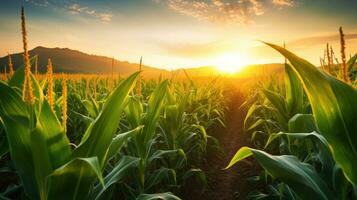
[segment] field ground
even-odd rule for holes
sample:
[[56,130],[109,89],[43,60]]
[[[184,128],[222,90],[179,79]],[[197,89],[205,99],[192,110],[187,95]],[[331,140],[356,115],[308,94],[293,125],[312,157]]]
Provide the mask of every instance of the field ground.
[[208,151],[206,164],[201,168],[206,172],[208,180],[208,186],[202,190],[195,189],[194,186],[187,186],[184,191],[183,199],[191,200],[201,199],[210,200],[214,200],[218,199],[222,200],[241,199],[246,199],[248,194],[259,186],[255,185],[248,181],[248,178],[259,173],[259,166],[254,162],[249,159],[229,169],[225,170],[224,169],[239,148],[245,146],[250,146],[250,135],[243,132],[243,124],[245,113],[240,107],[245,99],[244,95],[240,92],[239,88],[233,88],[230,92],[226,94],[228,101],[228,106],[226,122],[226,127],[216,128],[211,134],[218,139],[223,152],[215,150]]

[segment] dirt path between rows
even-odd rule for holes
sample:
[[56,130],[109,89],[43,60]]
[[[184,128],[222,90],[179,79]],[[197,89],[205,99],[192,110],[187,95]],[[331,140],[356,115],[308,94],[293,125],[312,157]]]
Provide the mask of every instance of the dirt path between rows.
[[256,163],[251,160],[244,161],[227,170],[223,170],[240,147],[247,146],[251,146],[249,134],[243,132],[243,124],[245,113],[239,107],[244,101],[244,97],[238,90],[232,93],[227,95],[230,99],[228,104],[227,119],[226,118],[227,123],[225,128],[217,128],[213,134],[219,141],[224,154],[217,152],[217,150],[208,151],[207,162],[202,168],[206,173],[208,177],[208,186],[203,190],[198,191],[196,190],[185,192],[183,199],[194,200],[221,200],[242,199],[246,199],[249,192],[253,191],[256,186],[251,181],[250,183],[247,179],[258,173],[259,167]]

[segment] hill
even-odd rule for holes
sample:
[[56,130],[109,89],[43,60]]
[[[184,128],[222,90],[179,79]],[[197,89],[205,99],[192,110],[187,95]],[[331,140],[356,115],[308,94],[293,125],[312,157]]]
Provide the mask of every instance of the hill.
[[[87,54],[79,51],[66,48],[55,48],[37,47],[29,51],[30,56],[38,55],[38,70],[41,74],[46,72],[47,60],[51,58],[54,68],[54,72],[77,73],[101,73],[99,74],[111,73],[112,69],[112,58],[107,57],[103,56],[93,55]],[[127,74],[132,73],[139,70],[139,64],[135,63],[131,63],[124,61],[115,60],[114,69],[114,73]],[[146,74],[158,75],[161,73],[166,73],[166,70],[159,69],[147,66],[144,65],[142,68]],[[13,63],[15,69],[23,63],[22,53],[18,53],[11,55]],[[4,66],[8,64],[8,56],[0,58],[0,69],[2,73],[4,70]]]
[[[51,58],[54,68],[55,73],[65,72],[66,73],[80,73],[91,74],[95,73],[104,74],[110,74],[112,71],[112,58],[108,57],[89,54],[67,48],[55,48],[37,47],[29,51],[30,56],[38,55],[38,69],[39,73],[46,73],[47,59]],[[283,70],[283,64],[262,64],[245,66],[243,70],[233,75],[228,75],[241,78],[245,78],[278,73]],[[166,70],[144,65],[142,67],[144,75],[148,77],[157,77],[161,75],[168,77],[173,75],[181,77],[185,77],[184,71],[180,69],[170,72]],[[197,77],[197,76],[201,77],[220,76],[220,72],[216,68],[208,66],[203,66],[201,67],[184,69],[190,76]],[[124,61],[115,60],[114,69],[114,73],[119,73],[122,75],[127,75],[139,70],[139,63],[131,63]],[[22,53],[11,54],[13,64],[15,69],[23,64],[23,59]],[[8,65],[8,56],[0,58],[0,72],[4,72],[4,67]],[[31,68],[34,72],[34,67]]]

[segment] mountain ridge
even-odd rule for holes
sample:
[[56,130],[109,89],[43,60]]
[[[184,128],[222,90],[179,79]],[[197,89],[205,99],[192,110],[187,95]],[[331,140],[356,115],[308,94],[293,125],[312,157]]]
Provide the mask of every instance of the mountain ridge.
[[[92,74],[90,73],[108,74],[112,72],[112,58],[105,56],[90,54],[68,48],[61,48],[59,47],[49,48],[41,46],[38,46],[29,51],[30,57],[37,55],[38,57],[38,73],[45,73],[48,60],[48,58],[51,58],[54,68],[53,68],[55,73],[63,72],[68,73],[85,73]],[[127,74],[132,73],[139,70],[139,63],[131,63],[127,61],[121,61],[114,58],[114,73]],[[15,53],[11,55],[15,71],[17,67],[21,66],[23,62],[22,53]],[[169,72],[166,70],[152,67],[146,65],[142,65],[142,68],[145,73],[164,73]],[[8,66],[8,56],[3,56],[5,57],[0,58],[0,68],[1,72],[4,72],[4,66]],[[34,67],[31,68],[34,70]]]
[[[51,58],[54,67],[53,68],[55,73],[59,73],[64,72],[64,73],[99,74],[112,74],[112,58],[106,56],[90,54],[68,48],[63,48],[57,47],[51,48],[40,46],[38,46],[29,51],[30,56],[38,55],[38,73],[46,73],[48,58]],[[265,73],[264,68],[270,73],[277,73],[281,71],[283,67],[283,65],[279,63],[271,63],[267,64],[248,65],[238,73],[235,75],[244,76],[251,76],[257,73]],[[209,66],[198,66],[200,67],[186,68],[180,68],[173,71],[174,72],[186,71],[189,74],[195,76],[213,76],[221,74],[215,67]],[[125,75],[133,73],[139,70],[140,63],[131,63],[127,61],[122,61],[115,59],[114,69],[114,73]],[[143,75],[145,76],[156,77],[162,75],[169,75],[171,72],[167,70],[146,65],[142,65]],[[11,55],[15,71],[23,62],[22,53],[15,53]],[[0,57],[0,72],[4,73],[4,67],[8,65],[8,56]],[[34,71],[34,63],[31,70]]]

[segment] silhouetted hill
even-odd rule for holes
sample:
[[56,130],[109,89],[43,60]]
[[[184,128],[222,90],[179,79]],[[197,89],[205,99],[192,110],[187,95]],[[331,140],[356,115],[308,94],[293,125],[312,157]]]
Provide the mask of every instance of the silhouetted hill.
[[[112,70],[112,58],[101,56],[88,54],[67,48],[56,48],[36,47],[29,52],[31,57],[32,56],[38,55],[38,69],[40,73],[46,73],[47,59],[51,58],[54,68],[55,73],[63,72],[68,73],[89,73],[110,74]],[[283,64],[265,64],[251,65],[244,67],[245,68],[233,76],[239,77],[251,77],[270,74],[278,73],[283,71]],[[150,77],[157,77],[161,75],[169,77],[173,75],[173,74],[184,77],[185,75],[182,69],[179,69],[172,72],[165,70],[143,65],[143,75]],[[123,61],[115,60],[114,71],[115,73],[119,73],[123,75],[127,75],[139,70],[139,64],[135,63],[131,63]],[[216,76],[221,73],[216,68],[208,66],[204,66],[202,67],[190,68],[184,70],[191,76],[201,76],[205,77],[210,76]],[[15,69],[23,64],[23,58],[22,53],[11,54],[13,64]],[[4,72],[4,67],[8,65],[8,56],[0,58],[0,73]],[[32,67],[32,71],[34,71],[34,67]]]
[[[45,73],[46,71],[47,62],[48,58],[51,58],[54,68],[54,72],[79,73],[111,73],[112,69],[112,58],[101,56],[87,54],[76,50],[72,50],[67,48],[56,48],[36,47],[29,52],[30,56],[38,55],[38,69],[40,73]],[[139,70],[139,64],[126,62],[124,61],[115,60],[114,71],[117,73],[125,74],[132,73]],[[11,54],[12,59],[15,69],[23,64],[23,58],[22,53]],[[142,68],[146,74],[158,74],[168,72],[165,70],[159,69],[147,66],[144,65]],[[4,70],[4,66],[8,64],[8,57],[6,56],[0,59],[0,67],[2,73]],[[31,68],[34,70],[34,67]]]

